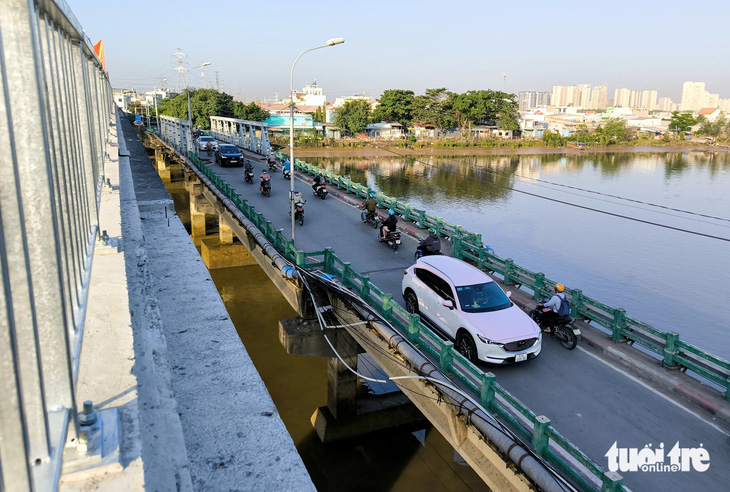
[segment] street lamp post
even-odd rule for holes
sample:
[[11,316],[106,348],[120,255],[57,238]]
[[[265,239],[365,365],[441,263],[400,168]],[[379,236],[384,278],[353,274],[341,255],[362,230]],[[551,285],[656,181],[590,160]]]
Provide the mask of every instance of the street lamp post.
[[[197,66],[187,69],[186,80],[187,105],[188,107],[188,118],[190,133],[188,140],[188,146],[190,146],[192,139],[192,128],[191,111],[191,107],[189,89],[189,72],[194,69],[203,67],[211,65],[211,62],[204,62]],[[190,150],[188,147],[188,151]]]
[[290,181],[290,203],[291,225],[291,238],[293,244],[294,242],[295,234],[294,193],[294,171],[295,167],[294,148],[294,112],[293,89],[293,75],[295,66],[301,57],[305,54],[312,51],[344,43],[344,38],[334,38],[327,41],[325,45],[320,46],[306,50],[297,57],[292,66],[290,76],[290,152],[289,156],[290,162],[290,171],[292,174],[292,178]]

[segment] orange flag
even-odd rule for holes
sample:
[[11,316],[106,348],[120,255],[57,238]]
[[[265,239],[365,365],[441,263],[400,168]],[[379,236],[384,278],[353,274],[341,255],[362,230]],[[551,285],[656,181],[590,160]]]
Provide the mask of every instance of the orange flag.
[[94,50],[97,56],[101,62],[103,70],[106,72],[106,68],[104,54],[103,41],[101,40],[95,45],[94,46]]

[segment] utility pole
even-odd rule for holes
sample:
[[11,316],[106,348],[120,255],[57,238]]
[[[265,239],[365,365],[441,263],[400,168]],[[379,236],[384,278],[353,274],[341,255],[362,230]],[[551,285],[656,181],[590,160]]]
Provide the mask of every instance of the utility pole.
[[182,78],[185,71],[183,60],[183,58],[185,55],[179,47],[175,55],[178,59],[178,67],[175,69],[178,73],[176,87],[176,92],[179,93],[180,83]]
[[156,101],[157,103],[157,94],[155,91],[154,100],[155,107],[156,125],[159,132],[160,127],[158,111]]
[[219,72],[217,71],[215,71],[215,76],[216,90],[220,92],[219,76]]

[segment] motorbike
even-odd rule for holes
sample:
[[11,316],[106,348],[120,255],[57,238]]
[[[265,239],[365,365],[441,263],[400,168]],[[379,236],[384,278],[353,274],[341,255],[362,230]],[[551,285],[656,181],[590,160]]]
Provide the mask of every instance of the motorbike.
[[282,172],[285,179],[291,179],[291,171],[288,169],[284,168]]
[[389,246],[395,251],[397,251],[398,247],[401,243],[401,232],[397,231],[386,231],[385,239],[379,236],[379,241],[385,243]]
[[423,250],[419,247],[418,246],[414,254],[414,261],[415,261],[424,256],[439,255],[443,255],[443,252],[440,251],[436,252],[431,252],[427,250]]
[[253,178],[254,174],[253,169],[245,169],[244,174],[245,181],[249,183],[249,184],[253,184]]
[[[555,321],[550,333],[551,337],[556,338],[565,349],[572,350],[577,346],[578,339],[581,335],[580,331],[574,324],[574,320],[569,316],[559,316]],[[530,311],[529,315],[538,325],[543,330],[548,327],[541,325],[541,318],[540,314],[543,308],[539,306]],[[549,299],[542,299],[541,304],[547,303]]]
[[364,212],[365,216],[365,220],[363,220],[363,223],[367,223],[371,225],[374,229],[375,229],[379,228],[380,222],[377,212],[370,213],[365,211]]
[[207,144],[209,145],[206,145],[206,151],[208,156],[210,156],[213,152],[213,146],[211,144]]
[[[306,201],[307,200],[303,200],[301,194],[298,192],[294,192],[294,217],[295,221],[299,222],[300,226],[303,226],[304,220],[304,215],[303,206]],[[291,209],[290,214],[291,216]]]
[[267,197],[270,197],[271,191],[271,182],[270,177],[269,179],[265,179],[262,181],[260,189],[261,193]]
[[326,184],[322,184],[315,189],[317,190],[313,190],[314,195],[317,196],[323,200],[325,199],[328,193],[327,189]]
[[277,170],[276,162],[271,160],[269,160],[268,162],[267,160],[268,170],[272,172],[276,172]]

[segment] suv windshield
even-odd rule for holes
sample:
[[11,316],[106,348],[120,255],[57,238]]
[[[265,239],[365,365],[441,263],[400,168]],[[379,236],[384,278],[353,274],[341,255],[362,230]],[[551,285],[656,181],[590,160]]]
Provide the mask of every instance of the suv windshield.
[[208,136],[201,136],[200,139],[201,142],[212,141],[213,141],[213,138]]
[[220,148],[221,153],[239,153],[237,147],[232,145],[222,145]]
[[456,287],[457,295],[463,312],[477,313],[501,310],[509,308],[511,304],[510,300],[494,281],[486,283]]

